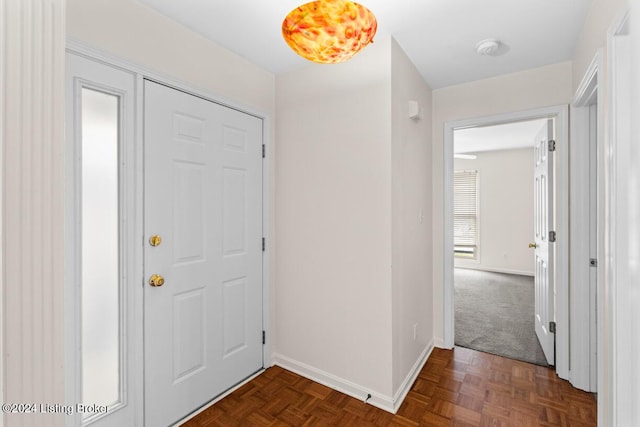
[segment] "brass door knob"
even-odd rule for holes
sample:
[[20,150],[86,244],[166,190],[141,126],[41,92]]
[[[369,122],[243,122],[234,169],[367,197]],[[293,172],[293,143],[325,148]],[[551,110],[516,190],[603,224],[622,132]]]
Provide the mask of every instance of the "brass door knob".
[[528,247],[531,248],[537,248],[537,247],[536,243],[529,243]]
[[160,245],[162,241],[161,237],[158,235],[154,235],[149,238],[149,242],[151,246],[155,247]]
[[165,281],[164,277],[160,275],[156,274],[155,274],[151,276],[149,280],[149,284],[154,287],[159,287],[163,285]]

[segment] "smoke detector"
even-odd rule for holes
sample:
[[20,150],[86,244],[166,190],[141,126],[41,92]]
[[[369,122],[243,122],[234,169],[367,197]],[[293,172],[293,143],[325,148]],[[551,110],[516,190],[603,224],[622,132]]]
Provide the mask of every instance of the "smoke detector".
[[476,51],[479,55],[486,56],[493,56],[497,54],[501,44],[499,40],[495,39],[486,39],[481,41],[476,44]]

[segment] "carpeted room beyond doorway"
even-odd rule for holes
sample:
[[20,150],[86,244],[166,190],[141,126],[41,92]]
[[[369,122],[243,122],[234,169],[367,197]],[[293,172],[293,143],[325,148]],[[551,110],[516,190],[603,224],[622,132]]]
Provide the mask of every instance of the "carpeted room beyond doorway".
[[548,365],[535,333],[534,324],[534,278],[529,276],[514,275],[456,268],[454,273],[455,293],[455,341],[456,345],[544,366]]

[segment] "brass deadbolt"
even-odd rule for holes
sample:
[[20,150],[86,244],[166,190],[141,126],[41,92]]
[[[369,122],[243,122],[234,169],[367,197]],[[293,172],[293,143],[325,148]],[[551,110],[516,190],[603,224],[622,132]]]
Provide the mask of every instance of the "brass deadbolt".
[[151,276],[149,280],[149,284],[154,287],[159,287],[163,285],[165,281],[164,277],[160,275],[156,274],[155,274]]
[[161,237],[158,235],[154,235],[149,238],[149,242],[151,246],[155,247],[160,245],[162,241]]

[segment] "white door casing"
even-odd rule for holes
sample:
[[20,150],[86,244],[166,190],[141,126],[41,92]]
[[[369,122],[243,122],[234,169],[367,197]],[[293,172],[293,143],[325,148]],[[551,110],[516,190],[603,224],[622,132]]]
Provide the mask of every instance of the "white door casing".
[[553,120],[548,120],[536,136],[534,146],[534,225],[535,247],[535,313],[535,330],[546,358],[549,364],[555,364],[555,341],[554,332],[550,331],[550,323],[555,321],[554,312],[555,299],[554,290],[554,246],[555,238],[551,239],[551,234],[555,233],[553,225],[554,182],[553,165],[555,145],[553,138]]
[[454,130],[477,126],[485,126],[525,120],[548,118],[554,118],[556,147],[555,158],[555,220],[557,240],[555,244],[555,296],[556,344],[555,369],[558,376],[563,379],[570,379],[569,365],[569,263],[569,150],[569,111],[566,105],[556,106],[446,122],[444,126],[444,144],[443,148],[444,160],[443,214],[444,232],[442,243],[443,253],[451,256],[444,256],[443,265],[443,338],[436,337],[436,345],[453,349],[455,332],[454,330],[453,229],[453,152]]
[[[145,425],[167,425],[179,420],[263,367],[262,329],[262,119],[150,81],[145,81],[144,105],[145,173],[145,281],[144,285],[145,357]],[[165,282],[161,287],[151,287],[147,280],[154,274],[163,275]],[[147,239],[158,234],[162,240],[159,246],[152,247]]]
[[599,107],[602,61],[603,54],[600,48],[595,55],[580,84],[571,107],[571,133],[572,137],[570,166],[571,180],[571,207],[572,205],[570,244],[572,248],[570,262],[570,284],[571,374],[569,379],[573,386],[592,393],[597,391],[597,306],[601,297],[598,291],[603,280],[604,260],[600,258],[604,253],[603,249],[605,221],[603,191],[604,186],[603,173],[603,109]]

